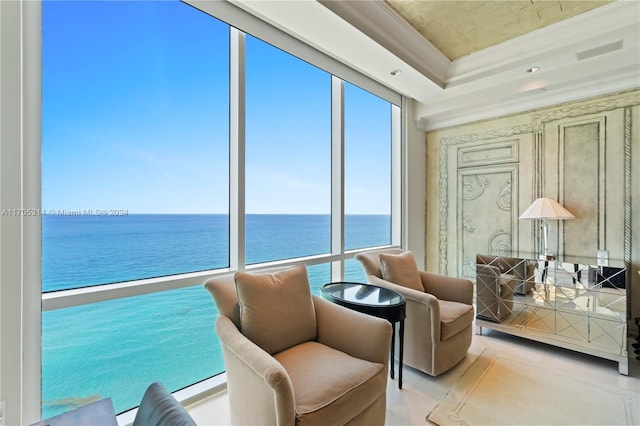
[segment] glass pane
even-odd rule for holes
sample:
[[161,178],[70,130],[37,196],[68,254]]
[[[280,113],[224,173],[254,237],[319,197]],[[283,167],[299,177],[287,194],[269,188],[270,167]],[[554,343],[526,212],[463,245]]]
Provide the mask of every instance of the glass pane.
[[255,38],[247,35],[246,44],[246,241],[247,264],[330,252],[330,128],[330,78],[329,74]]
[[174,215],[152,214],[132,214],[127,216],[65,216],[47,215],[42,218],[42,268],[43,292],[144,278],[156,277],[228,266],[228,215],[201,215],[179,214]]
[[247,263],[249,264],[323,253],[329,252],[330,242],[330,215],[290,214],[247,214],[246,219],[246,239]]
[[[331,270],[329,262],[323,264],[307,266],[308,273],[312,294],[321,295],[321,287],[326,284],[332,282],[331,277]],[[354,259],[348,259],[344,261],[345,266],[344,281],[358,282],[363,283],[367,282],[366,276],[363,269],[358,261]]]
[[178,1],[114,2],[42,2],[42,204],[46,214],[42,219],[43,251],[43,291],[56,290],[219,268],[228,265],[229,86],[228,26]]
[[365,283],[369,283],[362,265],[358,260],[354,259],[346,259],[345,262],[344,274],[345,278],[344,280],[350,282]]
[[321,296],[320,288],[331,281],[330,276],[331,269],[329,263],[307,266],[308,275],[312,294],[319,296]]
[[43,313],[42,354],[43,358],[42,375],[43,419],[101,398],[110,397],[117,412],[122,412],[138,405],[147,386],[158,379],[170,390],[177,390],[222,372],[224,368],[221,349],[213,327],[217,314],[214,302],[201,285],[193,287],[57,310]]
[[391,210],[391,104],[384,100],[349,83],[345,83],[345,116],[344,120],[345,148],[345,249],[349,250],[366,247],[391,244],[390,218]]
[[348,250],[390,244],[390,214],[345,214],[345,249]]

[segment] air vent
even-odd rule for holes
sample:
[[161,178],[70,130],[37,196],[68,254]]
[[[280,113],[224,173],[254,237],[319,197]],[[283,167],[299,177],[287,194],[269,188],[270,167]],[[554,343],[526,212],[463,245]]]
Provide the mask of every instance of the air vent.
[[622,49],[623,45],[623,41],[619,39],[619,41],[607,44],[591,49],[580,52],[577,53],[577,57],[578,61],[597,56],[614,51]]

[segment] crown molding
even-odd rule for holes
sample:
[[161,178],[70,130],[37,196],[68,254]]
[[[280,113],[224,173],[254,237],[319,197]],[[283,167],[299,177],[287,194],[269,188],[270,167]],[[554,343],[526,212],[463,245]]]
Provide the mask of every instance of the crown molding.
[[382,46],[410,66],[428,78],[441,88],[445,87],[451,64],[450,60],[436,48],[426,40],[385,2],[381,0],[361,1],[351,1],[317,0],[323,5]]
[[500,102],[477,104],[463,109],[451,110],[436,114],[424,115],[417,113],[415,121],[420,129],[428,132],[491,119],[529,112],[535,110],[552,107],[571,102],[577,102],[588,99],[611,95],[611,94],[640,89],[640,84],[638,80],[638,72],[634,71],[609,82],[605,85],[594,85],[591,81],[586,81],[581,84],[562,90],[557,91],[550,95],[532,93],[528,96]]
[[596,47],[605,44],[607,40],[616,41],[624,38],[626,46],[638,45],[640,39],[638,31],[640,16],[640,9],[636,1],[617,1],[612,3],[540,29],[457,59],[451,63],[447,80],[447,88],[468,82],[513,66],[533,61],[552,55],[556,56],[565,52],[573,54],[578,50]]

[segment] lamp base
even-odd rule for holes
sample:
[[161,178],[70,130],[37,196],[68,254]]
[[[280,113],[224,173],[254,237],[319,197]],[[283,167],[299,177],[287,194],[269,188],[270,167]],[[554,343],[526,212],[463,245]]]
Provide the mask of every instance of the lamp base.
[[551,261],[556,259],[556,256],[552,254],[540,254],[538,258],[543,261]]

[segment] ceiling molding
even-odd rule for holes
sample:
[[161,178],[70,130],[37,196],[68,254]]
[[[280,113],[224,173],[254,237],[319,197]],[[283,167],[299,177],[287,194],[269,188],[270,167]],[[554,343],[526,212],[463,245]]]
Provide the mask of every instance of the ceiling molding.
[[323,5],[350,24],[361,31],[403,61],[441,87],[445,88],[451,62],[448,58],[426,40],[385,2],[381,0],[356,1],[317,0]]
[[447,81],[447,87],[451,87],[474,78],[477,75],[508,67],[512,64],[547,55],[553,50],[559,50],[565,46],[575,51],[575,44],[593,47],[602,44],[596,40],[606,37],[611,40],[611,33],[621,34],[612,38],[614,39],[623,37],[635,28],[637,32],[640,9],[636,1],[618,1],[601,7],[540,29],[457,59],[452,62]]
[[425,131],[429,131],[457,126],[465,124],[524,112],[560,104],[631,90],[640,89],[638,78],[640,67],[610,76],[599,76],[607,82],[599,81],[595,84],[591,76],[582,79],[569,87],[560,87],[549,91],[539,92],[535,89],[499,99],[488,97],[483,101],[467,105],[463,108],[456,107],[454,102],[451,108],[443,108],[437,112],[424,113],[420,111],[416,112],[415,120],[419,128]]

